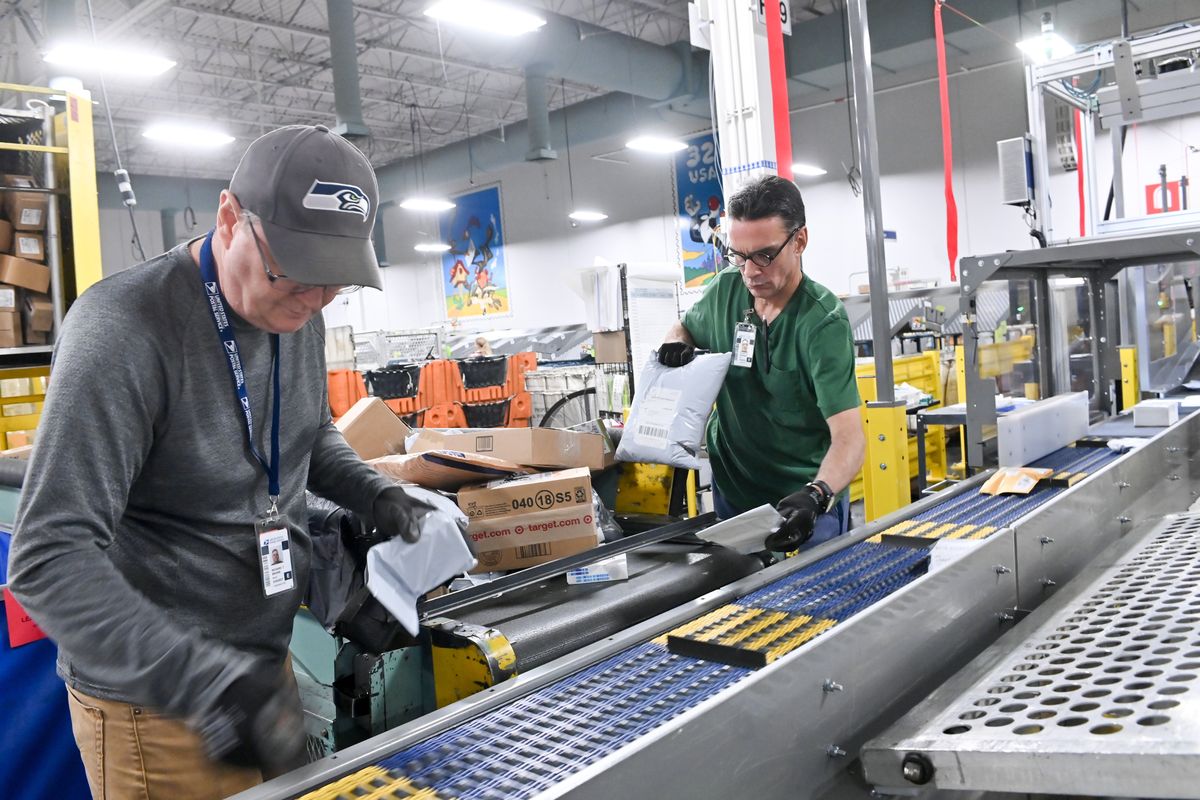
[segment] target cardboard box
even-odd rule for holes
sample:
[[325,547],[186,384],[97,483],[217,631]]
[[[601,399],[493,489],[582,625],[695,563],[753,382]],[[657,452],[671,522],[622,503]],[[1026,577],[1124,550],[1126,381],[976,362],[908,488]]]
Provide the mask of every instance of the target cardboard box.
[[468,536],[479,563],[475,571],[481,572],[524,568],[594,548],[600,541],[592,504],[592,490],[589,469],[577,468],[494,482],[484,486],[464,488],[458,494],[458,505],[469,518]]

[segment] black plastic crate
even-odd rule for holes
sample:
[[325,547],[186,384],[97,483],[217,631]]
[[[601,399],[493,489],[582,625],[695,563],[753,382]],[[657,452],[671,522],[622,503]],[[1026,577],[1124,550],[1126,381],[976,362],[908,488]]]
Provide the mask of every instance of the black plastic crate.
[[501,427],[506,426],[510,401],[506,400],[500,402],[467,404],[462,405],[468,428],[480,428]]
[[459,360],[458,362],[465,389],[472,389],[504,385],[507,379],[508,367],[508,356],[492,356]]
[[365,379],[371,392],[375,396],[385,400],[389,399],[412,398],[417,396],[419,388],[421,365],[417,364],[402,365],[385,367],[365,373]]

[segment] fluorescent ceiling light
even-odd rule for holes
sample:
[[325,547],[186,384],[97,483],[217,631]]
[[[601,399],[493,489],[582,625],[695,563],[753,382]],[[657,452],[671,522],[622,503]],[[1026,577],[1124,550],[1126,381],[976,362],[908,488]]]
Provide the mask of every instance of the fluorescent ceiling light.
[[793,163],[792,168],[793,174],[799,176],[813,177],[820,176],[827,174],[827,170],[814,165],[802,163]]
[[626,147],[630,149],[655,153],[672,153],[686,149],[686,143],[676,140],[663,137],[651,136],[639,136],[626,142]]
[[441,243],[418,243],[414,248],[417,252],[428,253],[441,253],[449,251],[451,249],[449,244]]
[[184,146],[199,149],[213,149],[227,145],[235,141],[235,137],[229,135],[221,131],[208,128],[198,127],[180,123],[161,123],[149,126],[143,132],[143,137],[168,144]]
[[103,71],[105,75],[116,76],[152,77],[163,73],[175,66],[177,62],[155,54],[125,47],[75,43],[57,45],[44,54],[43,61],[65,68],[89,72]]
[[607,219],[608,215],[602,212],[591,210],[585,210],[582,209],[573,211],[568,215],[570,219],[581,222],[597,222]]
[[515,36],[534,31],[545,25],[546,20],[520,7],[489,0],[439,0],[423,11],[426,16],[452,24],[473,28],[504,36]]
[[1076,52],[1075,47],[1065,40],[1060,34],[1053,32],[1045,32],[1018,42],[1017,47],[1036,64],[1040,64],[1050,60],[1072,55]]
[[406,210],[415,211],[424,211],[439,212],[449,210],[455,207],[455,203],[445,199],[426,197],[410,197],[400,203],[400,207]]

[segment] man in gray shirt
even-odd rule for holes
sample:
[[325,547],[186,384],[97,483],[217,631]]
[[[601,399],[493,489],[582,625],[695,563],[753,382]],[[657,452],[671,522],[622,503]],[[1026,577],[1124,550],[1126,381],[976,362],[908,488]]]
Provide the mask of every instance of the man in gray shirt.
[[298,698],[287,660],[292,621],[307,584],[311,546],[306,526],[305,488],[374,520],[378,535],[414,538],[420,505],[361,461],[332,424],[327,403],[322,308],[351,286],[382,286],[370,237],[379,202],[373,169],[359,150],[322,126],[292,126],[268,133],[250,145],[219,203],[214,231],[100,282],[80,297],[66,317],[57,346],[38,439],[26,477],[11,553],[10,589],[60,647],[59,672],[67,683],[73,727],[95,798],[222,798],[302,761],[304,738]]

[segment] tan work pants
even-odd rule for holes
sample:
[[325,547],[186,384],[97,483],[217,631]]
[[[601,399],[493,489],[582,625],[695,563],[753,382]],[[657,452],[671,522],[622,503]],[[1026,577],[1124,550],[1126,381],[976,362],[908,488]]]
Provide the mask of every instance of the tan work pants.
[[218,800],[261,783],[264,778],[259,770],[235,767],[212,761],[206,757],[200,737],[179,721],[130,704],[93,698],[67,687],[73,733],[81,754],[94,800]]

